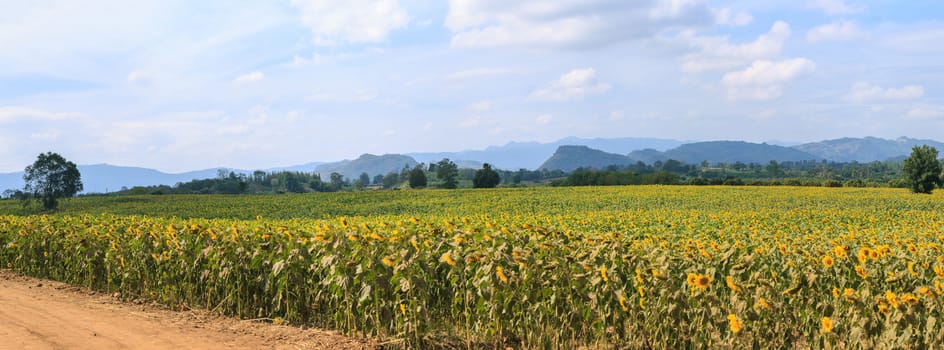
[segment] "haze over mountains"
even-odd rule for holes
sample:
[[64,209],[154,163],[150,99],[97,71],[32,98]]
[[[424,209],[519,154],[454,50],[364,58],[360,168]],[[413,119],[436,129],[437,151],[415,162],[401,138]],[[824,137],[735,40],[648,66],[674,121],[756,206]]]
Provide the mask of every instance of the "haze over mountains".
[[[944,151],[944,143],[931,140],[921,140],[904,137],[893,140],[868,137],[864,138],[844,138],[796,145],[791,147],[735,141],[687,142],[675,140],[644,138],[583,139],[579,138],[567,138],[548,143],[530,142],[514,142],[501,146],[492,146],[482,150],[472,150],[457,152],[419,153],[376,155],[365,154],[355,159],[329,163],[315,162],[292,166],[267,169],[263,171],[295,171],[320,173],[326,181],[331,172],[337,172],[350,179],[356,179],[362,172],[372,176],[401,171],[405,167],[412,167],[419,163],[429,163],[448,158],[465,168],[479,168],[483,162],[493,164],[496,168],[508,170],[527,169],[557,169],[568,171],[581,167],[602,168],[611,165],[626,165],[641,161],[649,164],[670,159],[696,164],[706,161],[712,164],[737,162],[766,164],[771,160],[781,161],[824,160],[839,162],[863,162],[897,160],[907,157],[913,146],[926,144]],[[215,168],[176,174],[170,174],[146,168],[99,164],[79,166],[86,193],[101,193],[135,186],[168,185],[200,179],[217,177],[219,170],[248,174],[252,170]],[[22,172],[0,174],[0,190],[22,188]]]

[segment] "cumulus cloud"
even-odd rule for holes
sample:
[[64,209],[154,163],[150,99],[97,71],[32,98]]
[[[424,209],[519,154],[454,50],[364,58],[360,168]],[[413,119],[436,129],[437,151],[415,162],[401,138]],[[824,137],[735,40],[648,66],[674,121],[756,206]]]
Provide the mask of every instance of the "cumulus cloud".
[[25,120],[56,121],[71,119],[82,117],[82,114],[76,113],[50,111],[31,107],[21,106],[0,106],[0,123],[11,123]]
[[923,86],[917,85],[908,85],[898,88],[884,88],[880,86],[874,85],[864,82],[857,82],[851,87],[850,92],[843,96],[845,100],[859,103],[880,100],[905,100],[916,99],[924,96],[924,90]]
[[265,76],[263,72],[255,71],[238,77],[234,81],[235,83],[240,84],[250,83],[259,81],[263,80]]
[[552,115],[548,114],[544,114],[539,116],[535,119],[536,124],[541,125],[545,125],[549,124],[552,120],[553,119]]
[[808,3],[809,7],[818,9],[829,15],[837,15],[852,14],[860,12],[864,10],[864,6],[847,5],[844,0],[813,0]]
[[727,8],[723,8],[721,9],[713,9],[712,12],[714,19],[717,24],[728,26],[743,26],[749,24],[753,21],[753,17],[749,13],[741,11],[739,12],[735,12]]
[[816,27],[807,32],[806,40],[810,42],[839,41],[853,40],[863,35],[857,24],[853,21],[839,21]]
[[304,25],[308,27],[313,36],[312,41],[318,45],[335,45],[341,42],[356,43],[364,43],[379,42],[385,40],[390,32],[405,27],[409,21],[409,15],[400,5],[398,0],[359,0],[337,1],[307,0],[291,0],[291,4],[301,12]]
[[139,70],[134,70],[128,74],[126,79],[128,83],[133,84],[144,85],[149,84],[151,80],[148,74],[143,71]]
[[481,121],[481,117],[479,116],[473,116],[468,118],[467,118],[459,122],[458,126],[462,128],[469,128],[474,127],[480,125]]
[[471,69],[459,71],[454,72],[447,75],[445,79],[452,80],[458,80],[491,76],[503,75],[511,72],[510,70],[503,68],[477,68],[475,69]]
[[697,52],[682,57],[682,69],[687,72],[694,73],[708,71],[729,69],[742,66],[758,59],[770,59],[780,55],[784,42],[791,36],[791,28],[786,22],[776,21],[768,32],[757,37],[754,41],[742,44],[731,44],[729,37],[707,37],[695,35],[693,31],[687,31],[680,34],[680,39]]
[[918,106],[916,107],[910,108],[906,114],[907,119],[911,119],[924,120],[944,118],[944,107],[936,106]]
[[610,89],[610,85],[598,81],[596,77],[596,71],[592,68],[586,68],[582,69],[575,69],[563,75],[557,80],[533,92],[529,97],[531,100],[548,101],[566,101],[580,99],[587,96],[605,93]]
[[779,97],[782,93],[782,85],[804,74],[814,71],[816,67],[815,63],[805,58],[795,58],[779,61],[757,60],[745,69],[724,74],[721,81],[727,90],[729,99],[738,99],[768,100]]
[[502,1],[488,0],[450,0],[445,26],[453,32],[451,45],[455,47],[510,47],[538,49],[578,49],[599,47],[634,38],[646,37],[667,28],[710,25],[714,20],[711,10],[702,0],[561,0],[552,2],[540,0]]
[[490,111],[493,105],[491,101],[487,100],[483,100],[478,102],[472,103],[466,106],[467,110],[475,112],[485,112]]

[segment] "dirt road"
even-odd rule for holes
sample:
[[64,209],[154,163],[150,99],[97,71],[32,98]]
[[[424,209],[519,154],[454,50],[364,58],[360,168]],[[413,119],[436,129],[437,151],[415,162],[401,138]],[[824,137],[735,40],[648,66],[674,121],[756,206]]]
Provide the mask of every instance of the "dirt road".
[[254,322],[219,316],[203,311],[170,311],[157,306],[124,303],[110,296],[56,282],[25,277],[6,270],[0,270],[0,349],[260,349],[370,349],[375,346],[369,341],[346,337],[332,332],[277,325],[265,322]]

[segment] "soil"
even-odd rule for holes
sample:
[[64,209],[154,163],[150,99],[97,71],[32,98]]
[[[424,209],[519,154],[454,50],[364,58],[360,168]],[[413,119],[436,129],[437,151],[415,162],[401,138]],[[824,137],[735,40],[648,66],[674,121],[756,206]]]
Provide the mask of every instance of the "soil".
[[23,276],[9,270],[0,270],[0,349],[248,349],[375,349],[377,345],[375,341],[344,336],[336,332],[273,324],[272,320],[243,320],[222,316],[203,310],[173,311],[158,305],[123,302],[115,295],[99,293],[53,281]]

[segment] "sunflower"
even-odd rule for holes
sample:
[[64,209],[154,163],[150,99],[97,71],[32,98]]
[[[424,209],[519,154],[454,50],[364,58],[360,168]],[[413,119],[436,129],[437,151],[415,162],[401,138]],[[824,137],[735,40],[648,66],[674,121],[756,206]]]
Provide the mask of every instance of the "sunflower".
[[884,301],[879,301],[877,307],[880,312],[887,315],[890,311],[889,305]]
[[743,327],[743,323],[737,316],[733,314],[728,314],[727,318],[729,322],[729,326],[732,332],[736,334],[737,333],[741,331]]
[[900,295],[900,301],[912,306],[917,304],[919,300],[918,297],[913,294],[909,293],[904,293]]
[[609,280],[607,273],[606,267],[605,266],[601,266],[599,270],[601,276],[604,282],[608,282]]
[[700,289],[705,289],[709,286],[711,282],[711,278],[707,275],[703,275],[699,274],[695,280],[695,286]]
[[845,247],[841,246],[838,246],[834,247],[833,252],[836,256],[839,259],[843,259],[846,257],[847,253]]
[[862,265],[857,265],[856,264],[855,269],[856,274],[860,276],[861,278],[865,279],[869,276],[868,275],[865,269]]
[[496,275],[502,283],[506,283],[508,282],[508,278],[507,277],[503,272],[503,270],[501,266],[496,266]]
[[848,300],[851,301],[855,301],[857,296],[855,290],[854,290],[850,288],[845,288],[843,292],[843,297]]
[[733,291],[731,292],[733,292],[737,293],[742,291],[741,287],[736,284],[733,277],[733,276],[728,275],[730,276],[726,276],[725,280],[727,287]]
[[768,309],[771,307],[770,306],[764,298],[758,298],[754,305],[754,309],[759,311],[764,309]]
[[930,288],[926,286],[923,286],[918,288],[917,292],[920,294],[924,295],[929,298],[934,298],[935,296],[934,292]]
[[885,299],[888,304],[893,308],[897,309],[899,306],[899,302],[897,294],[889,290],[886,290],[885,295]]
[[831,319],[831,318],[824,316],[821,321],[822,327],[823,328],[821,328],[824,333],[828,333],[832,331],[834,327],[834,323]]
[[451,266],[455,266],[457,264],[456,263],[452,258],[449,253],[450,252],[446,252],[440,257],[440,261],[445,263]]
[[834,259],[830,256],[828,255],[824,255],[821,260],[824,267],[829,268],[833,267],[834,263]]

